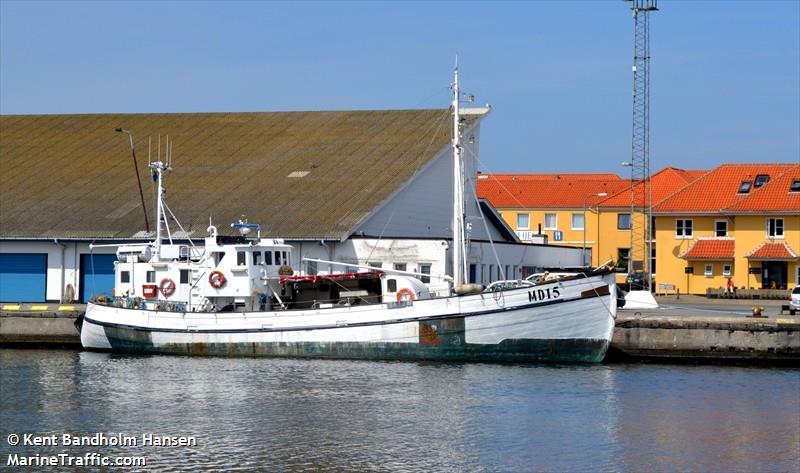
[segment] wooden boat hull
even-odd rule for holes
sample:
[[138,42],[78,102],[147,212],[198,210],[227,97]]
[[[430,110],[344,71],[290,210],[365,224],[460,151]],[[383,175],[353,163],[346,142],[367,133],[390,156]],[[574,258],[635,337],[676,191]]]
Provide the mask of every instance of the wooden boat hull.
[[611,274],[584,279],[537,286],[532,295],[530,287],[502,292],[393,304],[300,311],[233,313],[175,313],[116,308],[91,304],[87,309],[81,331],[82,344],[86,349],[138,353],[225,356],[258,356],[387,360],[443,360],[537,362],[598,362],[603,359],[612,335],[616,310],[616,291]]

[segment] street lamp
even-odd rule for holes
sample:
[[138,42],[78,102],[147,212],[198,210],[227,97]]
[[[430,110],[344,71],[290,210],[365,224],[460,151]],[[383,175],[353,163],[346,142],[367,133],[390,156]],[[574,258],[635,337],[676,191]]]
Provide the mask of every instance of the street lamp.
[[130,132],[118,126],[115,130],[117,132],[124,133],[128,135],[134,166],[140,197],[141,202],[144,215],[146,233],[150,232],[148,216],[147,215],[145,202],[144,201],[142,188],[135,151],[133,136]]
[[586,260],[585,256],[586,244],[586,230],[587,222],[586,217],[588,201],[589,197],[605,197],[608,195],[605,191],[600,193],[592,194],[586,196],[584,200],[583,213],[583,237],[582,260],[585,265]]

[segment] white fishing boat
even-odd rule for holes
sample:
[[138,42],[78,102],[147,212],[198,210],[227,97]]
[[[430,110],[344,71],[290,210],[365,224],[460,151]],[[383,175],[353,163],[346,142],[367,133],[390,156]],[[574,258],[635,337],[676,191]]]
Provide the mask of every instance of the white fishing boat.
[[[457,67],[453,87],[453,156],[454,188],[452,274],[446,277],[452,291],[439,296],[420,280],[418,274],[342,263],[343,273],[325,274],[294,274],[292,248],[279,239],[261,239],[259,225],[242,221],[232,224],[241,234],[235,237],[222,236],[211,224],[203,246],[173,243],[165,215],[173,216],[163,197],[163,175],[172,168],[170,158],[148,164],[157,178],[156,237],[150,244],[118,246],[115,267],[115,297],[109,300],[89,303],[81,324],[81,342],[85,349],[122,352],[233,356],[275,356],[401,360],[448,360],[597,362],[603,360],[612,335],[616,313],[616,287],[611,269],[606,266],[536,283],[502,285],[501,290],[484,292],[482,286],[465,283],[466,249],[459,107],[460,95]],[[162,242],[162,229],[166,232],[169,244]]]

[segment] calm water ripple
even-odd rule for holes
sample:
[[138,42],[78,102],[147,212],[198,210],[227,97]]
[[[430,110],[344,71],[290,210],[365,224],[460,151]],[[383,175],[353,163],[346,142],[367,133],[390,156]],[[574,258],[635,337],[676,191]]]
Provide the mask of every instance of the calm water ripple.
[[[327,471],[438,471],[473,472],[586,471],[800,471],[800,370],[732,367],[653,365],[547,366],[266,359],[237,359],[115,355],[70,351],[0,349],[0,468],[5,468],[9,454],[32,455],[66,451],[80,455],[93,450],[105,455],[141,455],[147,458],[147,471],[264,470],[298,472]],[[197,447],[58,447],[8,446],[7,435],[30,433],[88,435],[94,432],[197,436]]]

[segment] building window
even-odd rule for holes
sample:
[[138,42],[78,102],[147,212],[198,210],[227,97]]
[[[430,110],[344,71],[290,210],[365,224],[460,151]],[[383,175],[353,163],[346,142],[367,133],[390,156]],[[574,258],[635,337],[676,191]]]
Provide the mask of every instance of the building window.
[[237,265],[242,266],[246,265],[246,253],[241,251],[237,253]]
[[706,264],[705,267],[704,272],[704,276],[707,277],[713,277],[713,264]]
[[395,263],[393,267],[394,267],[395,270],[400,271],[406,271],[407,265],[406,263]]
[[795,179],[797,180],[793,180],[790,186],[790,192],[800,192],[800,179]]
[[631,214],[626,213],[622,213],[618,215],[618,224],[617,226],[619,230],[631,230]]
[[628,263],[630,256],[630,248],[618,248],[616,272],[625,273],[628,269]]
[[378,268],[378,269],[382,268],[382,262],[368,262],[367,265],[373,268]]
[[130,281],[130,272],[128,271],[121,271],[120,276],[120,282],[123,283],[129,283]]
[[783,218],[768,218],[767,221],[767,233],[768,237],[773,238],[783,238],[784,234],[784,222]]
[[544,230],[557,230],[557,214],[553,213],[545,213],[544,220]]
[[[420,273],[427,275],[431,275],[431,264],[421,264],[419,265]],[[424,283],[430,283],[430,277],[428,276],[423,276],[419,279]]]
[[528,213],[518,213],[517,216],[517,229],[529,229],[529,221],[530,217]]
[[156,279],[155,275],[155,271],[147,271],[146,274],[146,281],[149,283],[155,283],[155,279]]
[[651,275],[654,276],[656,275],[656,247],[652,245],[651,249],[651,253],[650,270]]
[[769,175],[763,174],[759,174],[761,175],[757,175],[755,181],[753,185],[754,188],[758,188],[762,186],[768,182],[769,180]]
[[715,220],[715,235],[718,237],[726,237],[728,232],[728,224],[727,220]]
[[255,265],[259,265],[261,264],[262,254],[261,252],[257,251],[253,253],[253,264]]
[[730,264],[724,264],[723,266],[723,270],[722,275],[725,277],[730,277],[732,273],[732,265]]
[[678,238],[691,239],[693,235],[693,221],[690,219],[676,219],[676,237]]
[[752,185],[752,181],[742,181],[738,190],[738,193],[742,194],[749,193],[750,190]]
[[581,213],[573,213],[572,216],[572,230],[584,230],[585,226],[584,215]]

